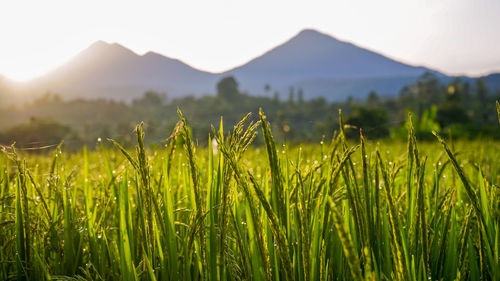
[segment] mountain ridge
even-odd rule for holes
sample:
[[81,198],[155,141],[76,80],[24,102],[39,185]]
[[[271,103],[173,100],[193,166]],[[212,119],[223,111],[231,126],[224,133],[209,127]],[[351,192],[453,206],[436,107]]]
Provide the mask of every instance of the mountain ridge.
[[[328,100],[340,100],[349,96],[362,97],[373,89],[383,95],[394,95],[404,86],[414,81],[423,73],[430,72],[444,79],[452,77],[424,66],[406,64],[353,43],[340,40],[332,36],[313,29],[304,29],[286,41],[243,64],[226,71],[216,73],[200,70],[180,60],[152,51],[140,55],[118,43],[110,43],[100,40],[93,43],[78,53],[66,63],[30,82],[19,91],[42,94],[48,91],[61,94],[65,98],[104,98],[127,101],[140,96],[146,91],[151,90],[167,93],[169,97],[180,97],[188,95],[200,96],[204,94],[214,93],[217,81],[225,76],[233,75],[239,83],[242,91],[255,95],[270,95],[269,91],[264,90],[266,85],[270,85],[273,92],[278,91],[284,98],[288,93],[290,87],[301,88],[305,94],[305,98],[323,96]],[[487,78],[500,88],[500,77],[492,74]],[[0,92],[3,88],[1,84],[7,84],[3,78],[4,83],[0,82]]]
[[[349,79],[355,78],[362,79],[380,77],[380,78],[395,77],[418,76],[427,71],[440,75],[442,73],[420,66],[414,66],[401,63],[388,57],[358,46],[352,43],[339,40],[329,35],[310,29],[305,29],[285,42],[268,51],[243,65],[223,73],[227,75],[233,75],[240,78],[243,88],[250,92],[256,92],[267,84],[265,76],[272,75],[275,80],[267,82],[281,90],[307,80]],[[309,87],[305,92],[317,91]]]

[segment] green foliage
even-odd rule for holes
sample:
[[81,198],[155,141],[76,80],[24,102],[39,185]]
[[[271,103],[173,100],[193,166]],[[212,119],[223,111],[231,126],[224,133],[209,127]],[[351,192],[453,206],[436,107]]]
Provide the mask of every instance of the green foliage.
[[135,107],[149,107],[149,108],[153,107],[157,107],[160,105],[164,104],[166,99],[166,94],[160,94],[153,91],[147,91],[142,97],[138,99],[134,99],[132,102],[132,106]]
[[227,101],[232,102],[236,101],[236,100],[240,94],[239,90],[238,89],[238,84],[234,78],[235,77],[229,76],[228,77],[222,78],[217,85],[217,96]]
[[[357,107],[350,116],[346,119],[346,123],[355,127],[364,129],[364,133],[367,137],[372,138],[381,138],[389,136],[389,119],[387,111],[380,108],[368,107]],[[356,134],[347,134],[352,137]]]
[[[135,151],[126,148],[116,141],[111,141],[114,148],[99,147],[95,152],[85,149],[80,153],[62,153],[59,145],[53,156],[17,153],[14,147],[1,149],[0,159],[0,280],[298,280],[498,280],[500,276],[500,246],[499,242],[500,202],[499,175],[500,143],[492,141],[474,142],[444,140],[436,134],[439,143],[417,142],[418,127],[430,129],[437,109],[433,108],[418,119],[408,119],[406,133],[407,143],[397,141],[373,143],[364,130],[357,140],[345,139],[348,127],[339,115],[339,131],[328,144],[283,146],[274,137],[273,125],[261,110],[257,120],[246,114],[229,132],[224,133],[222,119],[218,130],[213,128],[206,148],[193,141],[185,114],[180,113],[165,148],[149,149],[145,144],[146,135],[141,124],[135,128],[136,142]],[[261,146],[250,147],[261,127]]]
[[73,143],[75,148],[81,145],[81,141],[78,135],[69,127],[54,121],[48,120],[43,120],[32,118],[29,124],[21,124],[10,129],[0,134],[0,143],[6,144],[10,144],[15,142],[17,146],[25,148],[51,146],[56,145],[63,140],[67,140]]
[[500,103],[497,101],[496,100],[496,105],[498,118],[499,124],[500,122]]
[[445,103],[438,108],[437,113],[436,120],[442,128],[455,124],[464,124],[470,121],[466,111],[461,105],[454,103]]
[[[425,73],[415,83],[403,88],[398,97],[389,97],[381,93],[367,93],[366,100],[351,98],[346,101],[329,102],[325,97],[307,98],[315,93],[307,93],[300,89],[290,88],[287,100],[287,93],[271,92],[271,85],[263,86],[263,93],[254,93],[250,95],[241,91],[234,77],[228,76],[219,81],[216,94],[199,97],[189,96],[179,98],[169,97],[165,94],[148,91],[143,96],[128,103],[100,99],[94,100],[65,100],[54,94],[48,94],[23,106],[6,108],[0,106],[0,132],[3,132],[0,142],[7,144],[14,140],[21,145],[29,135],[25,128],[29,126],[32,118],[38,122],[49,122],[73,129],[67,136],[57,127],[38,133],[43,137],[44,145],[55,145],[63,139],[67,148],[79,148],[84,144],[91,150],[97,145],[104,146],[98,139],[112,138],[126,147],[132,146],[135,140],[134,127],[139,122],[144,122],[143,129],[148,135],[147,144],[164,145],[165,135],[177,125],[177,109],[181,108],[190,118],[190,136],[195,143],[206,143],[206,137],[210,132],[210,124],[218,123],[222,115],[229,124],[237,123],[247,112],[257,113],[260,107],[265,109],[276,140],[292,143],[307,142],[318,142],[331,135],[332,131],[337,128],[338,121],[336,115],[339,108],[343,108],[348,124],[363,128],[366,136],[372,139],[391,136],[405,138],[406,134],[397,132],[403,130],[408,110],[413,112],[418,120],[415,124],[418,138],[432,139],[431,130],[437,130],[435,122],[439,124],[441,131],[448,131],[451,127],[454,138],[475,138],[479,137],[500,138],[496,131],[497,119],[495,103],[500,94],[489,92],[484,81],[480,82],[468,79],[456,79],[447,83],[442,82],[433,74]],[[357,130],[347,130],[349,137],[357,137]],[[48,135],[58,133],[53,137]],[[261,139],[255,140],[261,144]]]

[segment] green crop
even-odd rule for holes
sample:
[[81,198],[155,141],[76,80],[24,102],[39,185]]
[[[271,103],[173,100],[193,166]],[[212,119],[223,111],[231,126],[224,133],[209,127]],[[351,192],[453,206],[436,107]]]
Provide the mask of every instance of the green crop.
[[[63,154],[62,144],[51,154],[25,152],[5,147],[0,155],[0,280],[264,280],[268,281],[291,280],[500,280],[500,143],[492,141],[446,141],[436,134],[436,142],[418,142],[415,136],[410,115],[407,143],[386,140],[375,143],[364,137],[361,131],[359,141],[347,141],[344,131],[353,129],[344,124],[340,111],[340,129],[328,143],[291,146],[276,144],[269,121],[261,110],[255,119],[249,114],[227,132],[223,130],[223,121],[208,137],[208,147],[199,147],[192,138],[188,120],[179,112],[179,121],[162,148],[148,149],[144,144],[145,133],[141,124],[136,127],[137,143],[135,150],[130,150],[111,139],[112,149],[98,144],[93,152],[84,148],[78,153]],[[256,137],[262,137],[264,146],[251,145]]]

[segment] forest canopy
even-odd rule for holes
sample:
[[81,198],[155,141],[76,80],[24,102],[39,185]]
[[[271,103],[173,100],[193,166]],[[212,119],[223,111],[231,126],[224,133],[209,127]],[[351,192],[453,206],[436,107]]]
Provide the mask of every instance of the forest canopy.
[[[65,100],[59,95],[49,93],[25,105],[0,109],[0,144],[8,145],[15,141],[21,147],[53,145],[64,139],[67,146],[76,147],[95,144],[97,139],[114,138],[126,144],[133,141],[133,127],[143,121],[148,139],[151,143],[161,144],[178,120],[177,109],[181,109],[190,122],[194,138],[199,142],[206,142],[212,124],[219,124],[222,115],[226,124],[234,124],[248,112],[256,113],[260,107],[266,111],[276,138],[288,142],[315,142],[330,136],[338,126],[338,110],[342,109],[346,123],[350,125],[348,136],[359,136],[360,127],[367,138],[402,138],[406,137],[405,124],[409,112],[412,112],[417,136],[422,139],[431,138],[431,130],[446,133],[458,138],[500,138],[494,101],[500,99],[500,92],[491,93],[483,80],[463,81],[458,78],[449,83],[443,83],[433,74],[425,73],[414,83],[403,88],[396,97],[385,96],[381,93],[370,92],[364,100],[350,98],[342,102],[327,102],[325,98],[304,99],[302,89],[290,88],[287,99],[280,100],[281,93],[275,93],[270,97],[256,96],[240,91],[237,80],[231,76],[221,79],[217,86],[217,94],[196,98],[192,96],[170,99],[167,93],[148,91],[143,96],[128,103],[102,99],[83,99]],[[269,92],[273,87],[267,84],[263,90]]]

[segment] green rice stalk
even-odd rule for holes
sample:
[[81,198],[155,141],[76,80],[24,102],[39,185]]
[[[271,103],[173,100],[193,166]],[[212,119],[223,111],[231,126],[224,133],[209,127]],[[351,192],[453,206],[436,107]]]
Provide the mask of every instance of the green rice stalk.
[[418,185],[418,191],[417,202],[420,221],[421,241],[423,252],[423,260],[425,265],[426,272],[428,276],[430,273],[429,253],[428,248],[428,234],[426,218],[425,213],[425,193],[424,180],[426,161],[425,157],[421,166],[419,163],[419,167],[417,173],[419,178]]
[[[274,236],[277,241],[277,246],[284,268],[287,280],[295,280],[292,274],[292,269],[288,247],[287,239],[285,233],[280,225],[277,217],[267,200],[259,185],[253,176],[249,171],[248,175],[253,185],[256,194],[264,209],[271,224],[271,230]],[[237,175],[239,170],[235,169]]]
[[21,200],[22,195],[21,194],[20,180],[18,177],[16,188],[15,220],[16,238],[16,274],[18,280],[27,280],[27,274],[26,269],[27,265],[26,260],[26,255],[25,232],[25,223],[24,221]]
[[368,237],[368,245],[372,248],[374,247],[375,233],[374,227],[373,212],[373,207],[371,201],[371,194],[369,182],[368,170],[367,157],[364,139],[361,128],[360,131],[361,153],[363,171],[364,198],[365,203],[364,210],[366,210],[366,221],[365,225],[367,226]]
[[410,227],[410,235],[413,224],[414,215],[413,211],[414,209],[413,190],[412,186],[413,178],[414,153],[414,147],[415,143],[413,122],[411,113],[408,113],[408,129],[407,152],[407,167],[406,171],[407,181],[406,183],[407,187],[407,191],[406,195],[407,199],[407,220]]
[[342,214],[338,211],[336,206],[333,202],[329,196],[328,201],[330,207],[333,221],[341,242],[345,257],[349,266],[352,277],[354,281],[360,281],[364,280],[362,275],[362,271],[360,266],[360,262],[352,243],[352,239],[350,234],[348,230],[344,226]]
[[178,112],[179,118],[182,125],[181,129],[184,140],[184,147],[187,154],[190,170],[191,179],[193,184],[193,188],[195,201],[196,211],[196,220],[200,224],[198,231],[196,231],[199,235],[199,239],[200,247],[199,245],[202,270],[204,274],[206,271],[206,253],[205,229],[201,225],[204,225],[203,218],[205,217],[204,213],[204,208],[202,200],[203,196],[201,193],[201,187],[200,187],[198,170],[196,162],[195,151],[194,145],[191,139],[190,132],[188,128],[186,120],[183,116],[181,111],[179,109]]
[[[480,220],[484,227],[486,227],[486,221],[483,213],[479,205],[480,201],[466,176],[463,170],[458,163],[453,153],[451,152],[446,143],[434,130],[433,133],[437,139],[442,145],[455,169],[459,176],[464,186],[471,203],[475,210],[476,214]],[[488,240],[490,243],[493,241],[488,232]]]
[[286,215],[287,211],[284,204],[285,200],[284,195],[283,181],[281,171],[279,166],[280,164],[277,154],[274,139],[271,132],[270,125],[265,116],[263,112],[262,108],[259,108],[259,114],[261,123],[267,151],[271,173],[272,183],[273,188],[272,191],[272,201],[274,206],[276,206],[276,212],[280,222],[283,226],[287,226],[287,220]]
[[247,198],[251,215],[253,224],[255,225],[254,230],[254,234],[256,238],[259,251],[261,255],[261,260],[264,267],[264,271],[266,275],[266,280],[271,281],[271,275],[269,255],[268,249],[264,241],[264,228],[259,217],[257,206],[250,191],[247,180],[243,178],[241,170],[239,168],[234,155],[234,151],[229,149],[227,144],[222,141],[220,135],[215,135],[217,141],[219,146],[219,149],[224,156],[228,163],[234,173],[232,173],[237,183],[242,189],[245,196]]
[[499,101],[496,101],[496,105],[498,118],[499,124],[500,122],[500,105]]
[[120,185],[119,200],[119,239],[120,265],[121,269],[122,279],[126,281],[132,281],[137,280],[137,276],[133,262],[132,250],[131,249],[132,242],[129,238],[129,231],[130,215],[130,211],[127,182],[123,181]]
[[390,188],[390,180],[387,174],[387,172],[380,154],[377,150],[377,155],[382,173],[387,201],[389,209],[389,219],[391,226],[391,232],[392,236],[396,243],[394,243],[396,255],[395,259],[397,276],[399,280],[409,280],[407,268],[407,259],[404,253],[406,246],[401,234],[401,223],[399,222],[399,218],[394,202]]

